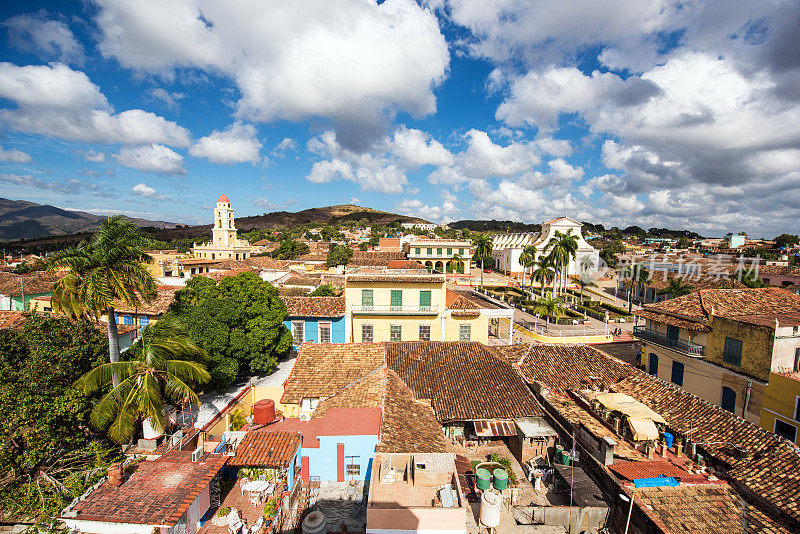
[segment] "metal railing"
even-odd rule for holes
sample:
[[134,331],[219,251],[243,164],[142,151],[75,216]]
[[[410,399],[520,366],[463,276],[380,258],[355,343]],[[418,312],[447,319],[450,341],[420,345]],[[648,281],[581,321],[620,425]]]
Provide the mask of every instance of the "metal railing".
[[375,305],[369,306],[361,305],[352,307],[352,313],[357,314],[402,315],[437,315],[439,312],[438,306],[433,305],[429,306],[385,305]]
[[704,346],[696,344],[690,342],[686,342],[669,338],[663,333],[648,329],[643,326],[634,326],[633,335],[641,339],[678,351],[691,355],[700,356],[704,356]]

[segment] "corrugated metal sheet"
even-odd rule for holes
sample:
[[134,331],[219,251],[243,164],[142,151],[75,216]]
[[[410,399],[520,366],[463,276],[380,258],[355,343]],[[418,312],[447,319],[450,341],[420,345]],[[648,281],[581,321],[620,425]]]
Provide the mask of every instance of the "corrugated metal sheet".
[[494,437],[513,436],[517,434],[515,425],[513,421],[497,420],[478,420],[473,422],[477,436],[482,437]]

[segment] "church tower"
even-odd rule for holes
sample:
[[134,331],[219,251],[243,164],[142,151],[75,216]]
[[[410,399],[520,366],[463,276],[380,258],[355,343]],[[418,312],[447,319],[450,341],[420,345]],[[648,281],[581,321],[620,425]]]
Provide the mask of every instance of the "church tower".
[[231,207],[231,203],[226,195],[222,194],[218,199],[214,213],[215,221],[213,231],[213,245],[220,247],[229,247],[236,246],[237,242],[237,232],[234,223],[234,211]]

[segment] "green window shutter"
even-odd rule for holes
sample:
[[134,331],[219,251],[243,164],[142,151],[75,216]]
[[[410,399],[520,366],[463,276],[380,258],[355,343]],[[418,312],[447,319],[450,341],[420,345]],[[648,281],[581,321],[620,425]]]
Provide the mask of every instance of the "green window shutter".
[[447,248],[447,254],[448,256],[452,255],[452,248]]
[[362,290],[362,306],[373,306],[373,290]]
[[427,255],[432,255],[432,250],[433,250],[432,248],[428,248],[427,251]]
[[442,253],[442,248],[437,248],[437,255],[441,255]]
[[402,290],[391,290],[391,300],[390,302],[392,307],[402,307]]
[[415,250],[415,254],[417,255],[421,255],[421,250],[420,248],[416,248]]
[[420,308],[431,308],[431,293],[430,289],[425,291],[420,291]]
[[463,248],[459,248],[458,250],[458,254],[463,256]]

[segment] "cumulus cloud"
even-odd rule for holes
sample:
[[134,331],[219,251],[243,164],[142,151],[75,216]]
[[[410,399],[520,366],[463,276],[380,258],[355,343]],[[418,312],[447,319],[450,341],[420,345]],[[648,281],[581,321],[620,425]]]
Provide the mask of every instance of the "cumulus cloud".
[[294,121],[322,117],[331,121],[340,144],[355,151],[364,151],[397,111],[423,116],[434,112],[437,104],[432,90],[444,80],[449,62],[448,47],[433,13],[410,0],[390,0],[380,3],[351,0],[316,0],[309,2],[273,2],[254,4],[240,0],[222,4],[209,0],[184,0],[167,4],[153,0],[133,4],[107,0],[98,0],[97,24],[101,32],[98,48],[107,57],[114,57],[123,67],[170,77],[175,69],[194,68],[227,75],[235,81],[241,97],[236,104],[237,116],[243,120],[270,122],[282,119]]
[[59,181],[48,181],[29,174],[23,175],[8,173],[0,174],[0,181],[5,183],[23,187],[29,189],[35,189],[55,192],[64,194],[73,195],[85,192],[91,192],[92,196],[113,197],[117,196],[113,191],[108,190],[97,184],[88,183],[75,179],[67,179]]
[[446,193],[442,195],[444,201],[439,205],[428,205],[418,199],[405,199],[399,202],[395,206],[395,210],[399,213],[439,223],[444,223],[452,221],[458,215],[460,211],[455,202],[455,198],[452,194]]
[[133,194],[139,196],[153,200],[163,200],[167,197],[157,193],[156,189],[146,185],[145,183],[139,183],[134,186],[131,191]]
[[11,100],[18,106],[14,109],[0,109],[0,121],[12,130],[55,137],[73,141],[135,144],[158,143],[187,148],[190,143],[188,130],[155,114],[138,109],[115,113],[106,98],[85,73],[73,70],[61,63],[33,66],[18,66],[3,61],[0,65],[0,98]]
[[67,25],[59,20],[49,20],[46,12],[40,11],[34,14],[21,14],[8,19],[1,24],[7,28],[10,44],[17,49],[36,54],[46,60],[57,60],[64,63],[83,64],[85,58],[83,48]]
[[189,148],[190,155],[197,157],[203,157],[214,163],[230,165],[236,163],[244,162],[257,163],[259,159],[259,154],[262,144],[256,137],[256,130],[254,125],[235,122],[224,130],[218,130],[200,139]]
[[168,174],[175,174],[179,175],[186,174],[186,170],[182,165],[184,157],[163,145],[152,144],[142,146],[122,148],[114,157],[120,165],[131,168],[147,172],[156,172]]
[[178,109],[180,100],[186,98],[186,94],[176,91],[170,92],[163,88],[159,87],[150,89],[147,93],[151,99],[158,101],[165,105],[167,107],[173,109]]
[[29,163],[32,161],[32,157],[28,154],[22,151],[15,149],[9,149],[7,150],[0,147],[0,162],[21,163]]
[[87,161],[96,163],[105,162],[105,153],[91,150],[83,152],[84,159]]
[[402,164],[410,168],[414,168],[426,165],[447,166],[453,163],[452,155],[441,143],[434,139],[426,132],[416,129],[409,129],[404,126],[399,126],[393,133],[389,149],[393,154],[397,156]]

